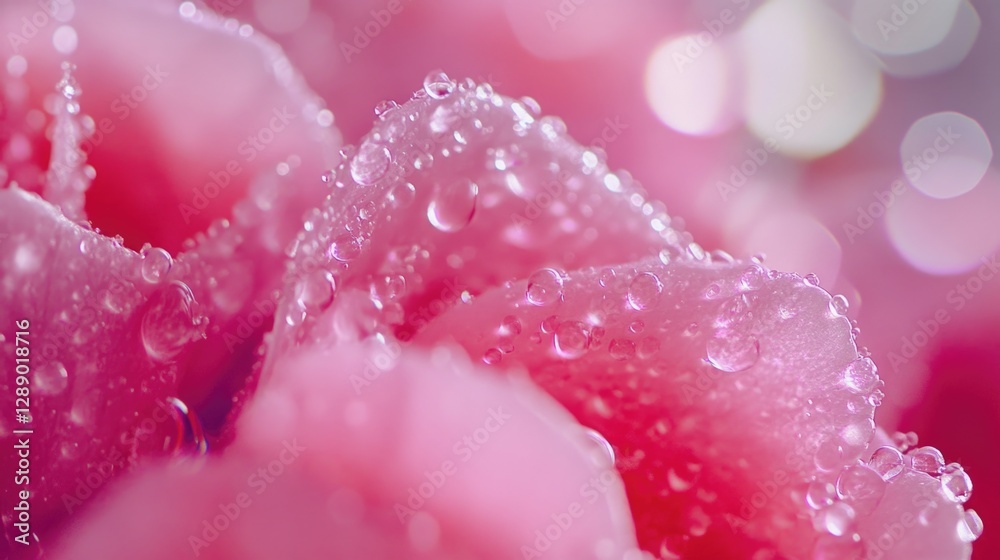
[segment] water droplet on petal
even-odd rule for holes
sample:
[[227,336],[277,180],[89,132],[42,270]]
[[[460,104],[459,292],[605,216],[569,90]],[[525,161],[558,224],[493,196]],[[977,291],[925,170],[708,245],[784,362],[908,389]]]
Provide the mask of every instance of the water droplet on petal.
[[750,368],[757,362],[760,352],[758,339],[754,335],[745,333],[719,334],[709,340],[706,346],[707,359],[710,364],[721,371],[733,373],[744,371]]
[[162,281],[169,272],[172,267],[172,259],[169,253],[163,249],[159,248],[146,248],[142,251],[141,274],[145,281],[152,284],[156,284]]
[[850,363],[844,372],[844,381],[847,387],[853,392],[860,394],[866,395],[870,394],[877,384],[879,380],[876,366],[870,358],[860,358]]
[[361,250],[362,240],[351,234],[343,234],[332,241],[330,248],[330,255],[335,259],[342,262],[347,262],[356,258],[361,254]]
[[436,186],[427,210],[428,219],[433,226],[442,232],[453,232],[461,230],[471,222],[475,213],[478,195],[478,185],[466,179],[461,179],[446,186],[440,184]]
[[654,274],[650,272],[642,272],[635,277],[631,282],[628,289],[627,298],[629,305],[636,310],[645,310],[650,308],[657,303],[663,290],[663,285],[659,278]]
[[590,336],[586,324],[578,321],[565,321],[556,328],[554,335],[554,346],[557,353],[561,356],[568,359],[574,359],[583,355],[589,346],[590,342]]
[[624,339],[612,339],[609,344],[609,352],[612,358],[619,361],[626,361],[631,359],[635,356],[636,350],[635,344],[632,341]]
[[805,283],[811,286],[820,286],[820,281],[817,275],[812,273],[806,275],[803,279]]
[[984,529],[984,525],[982,520],[976,511],[972,509],[969,509],[964,512],[963,519],[958,522],[958,533],[960,538],[965,542],[972,542],[978,539],[982,534]]
[[440,70],[436,70],[427,74],[423,82],[424,91],[432,98],[439,99],[446,97],[453,92],[455,88],[455,84],[447,74]]
[[814,509],[822,509],[832,504],[836,495],[835,487],[830,482],[814,481],[808,485],[805,495],[806,501],[809,506]]
[[904,468],[904,458],[901,452],[893,447],[883,446],[876,450],[869,461],[867,465],[887,481],[894,478],[903,472]]
[[744,290],[749,291],[758,290],[763,287],[766,277],[766,273],[762,267],[758,265],[754,265],[747,268],[740,277],[740,287]]
[[375,115],[381,119],[385,119],[386,116],[393,110],[400,106],[394,101],[390,100],[384,100],[375,105],[374,111]]
[[857,465],[846,468],[837,479],[837,491],[841,498],[845,500],[861,515],[866,515],[875,510],[885,494],[887,483],[876,471],[864,466]]
[[936,475],[944,468],[945,464],[943,455],[937,448],[926,446],[917,449],[909,453],[913,469],[925,473]]
[[841,438],[837,436],[831,436],[824,440],[818,447],[814,456],[814,463],[820,470],[827,471],[834,471],[839,469],[846,464],[847,458],[847,451],[845,448],[845,444]]
[[562,298],[563,292],[563,279],[561,274],[553,269],[549,268],[545,268],[536,272],[529,277],[526,289],[526,300],[533,305],[541,306],[549,305],[558,301]]
[[613,447],[601,433],[592,429],[586,428],[584,431],[588,445],[591,457],[596,465],[603,468],[608,469],[612,468],[615,464],[616,458],[615,452]]
[[522,331],[522,326],[518,318],[512,315],[505,316],[501,323],[501,333],[507,335],[519,335]]
[[302,277],[295,286],[295,299],[297,304],[305,310],[321,310],[326,308],[333,300],[335,289],[335,279],[327,270],[316,270]]
[[203,333],[204,319],[196,315],[195,307],[196,301],[189,287],[182,282],[172,282],[151,297],[141,325],[141,334],[145,349],[152,359],[163,362],[169,361],[182,349],[184,345],[198,337]]
[[33,383],[35,388],[40,394],[47,395],[55,395],[60,393],[65,390],[68,384],[68,373],[64,365],[61,362],[55,361],[40,364],[34,371]]
[[489,365],[493,365],[498,364],[502,360],[503,354],[498,348],[490,348],[485,351],[483,357],[483,362]]
[[849,304],[846,297],[842,295],[836,295],[831,299],[830,308],[835,315],[846,316],[849,308]]
[[391,160],[391,154],[387,148],[373,142],[366,142],[361,146],[351,162],[350,167],[352,177],[359,185],[366,186],[373,185],[386,174]]
[[945,497],[954,503],[963,504],[970,498],[972,491],[972,480],[960,465],[956,463],[952,463],[944,467],[940,479]]
[[848,533],[854,524],[856,515],[854,509],[849,505],[843,502],[837,502],[817,512],[814,518],[814,525],[817,530],[826,532],[834,536],[842,536]]

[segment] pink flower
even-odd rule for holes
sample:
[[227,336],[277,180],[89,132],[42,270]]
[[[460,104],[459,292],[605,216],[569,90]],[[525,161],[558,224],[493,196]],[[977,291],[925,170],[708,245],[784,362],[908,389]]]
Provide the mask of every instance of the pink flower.
[[[17,450],[5,466],[24,475],[2,485],[8,556],[72,558],[511,558],[967,558],[983,526],[975,511],[963,509],[973,484],[962,467],[906,435],[894,441],[874,424],[885,386],[847,315],[848,299],[827,293],[816,280],[703,249],[628,173],[609,171],[603,150],[573,141],[560,118],[544,115],[535,99],[505,97],[488,82],[430,72],[407,103],[379,102],[374,126],[356,145],[343,147],[334,117],[360,120],[356,98],[326,110],[273,43],[252,28],[185,5],[138,7],[110,1],[83,3],[66,28],[67,13],[48,14],[58,51],[74,52],[54,94],[60,57],[42,40],[12,43],[4,89],[0,248],[4,375],[4,403],[25,410],[0,421],[0,436]],[[537,55],[558,58],[601,52],[612,38],[584,34],[550,42],[522,19],[529,8],[510,1],[505,9],[521,42]],[[599,1],[591,14],[616,31],[643,19]],[[401,4],[368,12],[381,30],[403,10],[432,10]],[[296,12],[270,13],[260,4],[253,13],[278,32]],[[364,51],[355,38],[333,65],[360,64]],[[40,28],[32,5],[3,17]],[[345,91],[361,99],[368,85]]]

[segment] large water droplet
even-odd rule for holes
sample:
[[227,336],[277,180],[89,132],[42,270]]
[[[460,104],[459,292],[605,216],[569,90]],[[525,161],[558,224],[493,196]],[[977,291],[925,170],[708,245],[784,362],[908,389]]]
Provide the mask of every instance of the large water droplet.
[[163,362],[169,361],[182,349],[184,345],[203,334],[204,319],[196,315],[195,309],[196,301],[189,287],[181,282],[172,282],[151,297],[141,325],[141,335],[146,351],[152,359]]
[[455,83],[447,74],[440,70],[434,70],[427,74],[424,79],[423,84],[424,91],[432,98],[439,99],[446,97],[454,91],[455,87]]
[[964,513],[963,519],[958,523],[958,533],[960,538],[965,542],[972,542],[978,539],[982,534],[984,529],[984,525],[982,520],[976,511],[972,509],[968,509]]
[[356,258],[361,255],[361,250],[362,240],[352,234],[344,234],[334,239],[330,247],[330,255],[335,259],[342,262],[347,262]]
[[846,316],[849,308],[849,304],[846,297],[842,295],[836,295],[831,299],[830,308],[835,315]]
[[944,468],[945,464],[943,454],[934,447],[926,446],[916,449],[910,453],[912,469],[922,472],[936,475]]
[[563,294],[563,279],[561,274],[553,269],[549,268],[545,268],[536,272],[529,277],[526,290],[526,298],[529,303],[538,306],[548,305],[556,302],[560,300]]
[[805,496],[807,504],[812,508],[817,510],[822,509],[832,504],[836,496],[836,491],[834,486],[830,482],[816,481],[812,481],[808,486],[806,490]]
[[706,346],[707,361],[719,370],[726,372],[741,372],[750,368],[758,361],[760,352],[758,339],[754,335],[746,333],[731,333],[717,335],[709,340]]
[[295,285],[295,299],[297,304],[305,310],[321,310],[326,308],[333,300],[335,289],[335,280],[331,273],[325,270],[316,270],[302,277]]
[[432,225],[440,231],[453,232],[461,230],[471,222],[475,213],[478,196],[478,185],[466,179],[461,179],[445,186],[440,184],[436,186],[427,210],[428,219]]
[[814,518],[814,526],[817,530],[826,532],[834,536],[844,536],[850,531],[854,524],[856,514],[853,508],[849,505],[843,502],[837,502],[817,512]]
[[904,468],[904,458],[901,452],[893,447],[883,446],[876,450],[867,464],[886,481],[891,480],[903,472]]
[[362,144],[354,158],[351,162],[350,167],[352,177],[359,185],[366,186],[374,184],[386,174],[391,160],[391,154],[387,148],[373,142],[367,142]]
[[145,281],[152,284],[156,284],[162,281],[168,274],[172,266],[172,259],[169,253],[163,249],[159,248],[147,247],[142,250],[141,275]]
[[64,365],[61,362],[55,361],[40,364],[34,371],[34,378],[33,376],[34,387],[40,394],[47,395],[55,395],[60,393],[65,390],[68,384],[68,373]]
[[870,358],[860,358],[850,363],[844,372],[844,381],[847,387],[852,391],[859,394],[867,395],[872,392],[879,380],[876,366]]
[[609,342],[609,352],[612,358],[619,361],[627,361],[633,358],[636,353],[636,349],[635,345],[632,341],[625,339],[614,339]]
[[482,359],[485,364],[492,365],[498,364],[502,360],[503,354],[501,350],[497,348],[490,348],[485,351]]
[[563,321],[556,329],[554,335],[554,346],[557,353],[564,358],[573,359],[582,356],[587,349],[590,343],[590,337],[586,324],[578,321]]
[[837,490],[841,498],[845,499],[860,515],[866,515],[875,510],[885,494],[887,484],[880,474],[865,466],[856,465],[846,468],[837,479]]
[[629,305],[636,310],[645,310],[650,308],[657,303],[663,290],[663,285],[659,278],[654,274],[650,272],[642,272],[635,277],[631,282],[628,289],[627,298]]
[[592,429],[586,428],[584,432],[589,453],[595,465],[605,469],[609,469],[614,467],[616,459],[614,448],[600,432]]
[[204,456],[208,450],[208,442],[203,429],[202,424],[195,411],[189,407],[181,400],[177,398],[170,398],[166,401],[171,407],[175,417],[177,430],[173,436],[168,438],[165,443],[165,449],[170,450],[174,456],[187,455]]
[[962,504],[966,502],[971,497],[972,489],[972,480],[960,465],[956,463],[951,463],[944,467],[941,476],[941,483],[944,494],[949,500],[955,503]]

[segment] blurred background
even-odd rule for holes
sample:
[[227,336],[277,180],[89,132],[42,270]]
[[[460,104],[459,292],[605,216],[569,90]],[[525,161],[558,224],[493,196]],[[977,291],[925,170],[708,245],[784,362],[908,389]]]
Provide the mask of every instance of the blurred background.
[[[702,246],[744,258],[761,253],[769,267],[818,276],[825,289],[845,296],[860,330],[858,342],[869,350],[887,386],[876,420],[888,431],[916,431],[922,443],[939,447],[948,461],[962,462],[976,484],[970,504],[986,521],[986,532],[975,545],[974,559],[1000,558],[1000,540],[991,528],[1000,516],[997,440],[1000,430],[1000,172],[993,164],[992,139],[1000,133],[1000,74],[994,57],[1000,48],[1000,5],[986,0],[480,0],[211,0],[201,3],[149,0],[144,3],[188,17],[205,7],[262,33],[280,44],[309,87],[324,99],[345,142],[355,142],[370,129],[375,107],[385,100],[405,101],[432,68],[493,85],[501,94],[534,97],[545,113],[560,116],[578,141],[604,151],[612,168],[626,169],[690,229]],[[85,75],[83,60],[133,57],[127,46],[148,40],[143,31],[127,24],[100,26],[100,33],[65,25],[90,2],[5,0],[0,10],[7,75],[47,83],[58,80],[58,63],[29,68],[21,49],[47,53],[52,61],[73,55]],[[125,182],[134,191],[163,175],[121,177],[113,170],[99,173],[86,203],[95,223],[136,249],[147,241],[172,250],[204,224],[196,218],[188,229],[142,230],[115,220],[117,214],[148,212],[148,201],[120,196]],[[127,157],[145,170],[158,168],[154,146],[139,145],[120,133],[93,151],[93,166]],[[235,75],[199,77],[217,86],[183,101],[193,107],[205,103],[200,94],[233,106],[255,89]],[[84,111],[95,116],[145,109],[95,96],[81,99]],[[47,161],[45,150],[2,138],[6,158]],[[207,57],[218,55],[223,47],[203,42],[188,47]],[[122,127],[142,127],[153,116],[131,119]]]

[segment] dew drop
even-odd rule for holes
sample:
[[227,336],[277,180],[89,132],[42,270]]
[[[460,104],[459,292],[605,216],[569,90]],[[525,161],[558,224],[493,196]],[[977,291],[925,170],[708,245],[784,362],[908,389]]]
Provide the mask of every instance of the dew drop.
[[82,94],[82,90],[73,73],[77,69],[74,64],[67,62],[63,62],[61,66],[63,73],[61,80],[56,84],[56,90],[63,95],[66,99],[71,101],[78,97]]
[[496,348],[490,348],[484,352],[483,358],[483,362],[489,365],[493,365],[498,364],[502,360],[503,354],[500,349]]
[[636,349],[635,345],[632,341],[625,339],[612,339],[609,344],[609,352],[612,358],[619,361],[627,361],[633,358],[636,353]]
[[34,371],[34,378],[33,376],[34,387],[40,394],[47,395],[56,395],[65,390],[68,384],[68,371],[61,362],[55,361],[40,364]]
[[366,186],[373,185],[386,174],[391,160],[391,154],[387,148],[373,142],[366,142],[361,146],[351,162],[350,167],[352,177],[359,185]]
[[893,447],[883,446],[876,450],[868,462],[868,466],[877,473],[885,480],[891,480],[903,472],[904,468],[904,458],[901,452]]
[[578,358],[584,354],[589,346],[590,342],[590,336],[587,327],[584,323],[577,321],[563,321],[556,329],[554,335],[554,346],[557,353],[562,357],[569,359],[573,359]]
[[817,275],[813,273],[808,273],[803,279],[806,284],[812,286],[820,286],[820,281]]
[[389,100],[383,100],[376,104],[374,111],[375,115],[379,118],[384,120],[388,114],[399,106],[395,101]]
[[941,483],[944,495],[951,501],[960,504],[964,504],[970,498],[972,491],[972,480],[960,465],[956,463],[951,463],[944,467],[941,476]]
[[141,270],[141,274],[144,280],[151,284],[156,284],[162,281],[166,276],[172,267],[172,259],[169,253],[163,249],[159,248],[145,248],[142,252]]
[[440,231],[447,232],[453,232],[461,230],[471,222],[475,213],[478,196],[478,185],[466,179],[461,179],[447,185],[437,185],[427,209],[427,217],[431,224]]
[[870,358],[861,358],[854,361],[845,369],[843,378],[846,385],[851,391],[860,394],[866,395],[870,394],[877,384],[879,380],[876,366]]
[[330,255],[335,259],[342,262],[347,262],[356,258],[361,255],[361,250],[362,240],[351,234],[343,234],[332,241],[330,248]]
[[502,319],[501,326],[501,333],[508,336],[521,334],[522,330],[522,325],[518,318],[512,315],[508,315]]
[[536,272],[529,277],[526,289],[526,300],[533,305],[542,306],[553,304],[561,299],[563,295],[563,279],[561,274],[555,270],[550,268],[545,268]]
[[968,509],[964,513],[963,519],[958,522],[958,533],[960,538],[965,542],[972,542],[978,539],[982,534],[984,529],[984,525],[982,520],[976,511],[972,509]]
[[744,371],[752,367],[759,358],[760,351],[758,339],[751,334],[732,333],[717,335],[710,339],[706,346],[707,359],[710,364],[721,371],[733,373]]
[[849,308],[849,304],[846,297],[842,295],[836,295],[831,299],[830,306],[831,312],[840,316],[846,316]]
[[432,98],[439,99],[446,97],[454,91],[455,87],[455,82],[446,74],[440,70],[436,70],[427,74],[424,79],[423,84],[424,91]]
[[295,285],[295,299],[297,304],[305,310],[321,310],[326,308],[333,300],[335,289],[335,280],[331,273],[325,270],[316,270],[301,278]]
[[616,460],[616,456],[614,448],[600,432],[589,428],[585,428],[584,433],[588,447],[589,454],[596,466],[606,469],[614,468]]
[[663,284],[657,276],[650,272],[643,272],[639,274],[630,282],[627,295],[628,304],[635,310],[646,310],[654,306],[658,301],[663,290]]
[[817,467],[824,471],[833,471],[837,470],[845,464],[847,457],[847,452],[843,441],[837,436],[831,436],[824,440],[818,447],[814,456],[814,462]]
[[813,481],[808,486],[806,490],[805,497],[807,504],[812,508],[817,510],[822,509],[832,504],[836,495],[836,489],[831,483],[820,481]]
[[856,514],[853,508],[849,505],[843,502],[837,502],[819,511],[814,518],[814,526],[817,530],[826,532],[834,536],[844,536],[849,532],[853,525],[855,520]]
[[887,483],[876,471],[864,466],[857,465],[846,468],[837,479],[837,491],[841,498],[849,502],[856,512],[864,516],[875,510],[885,494]]
[[910,453],[911,464],[913,469],[922,472],[935,475],[939,473],[945,466],[943,454],[938,449],[928,446],[916,449]]
[[203,318],[196,315],[195,309],[196,301],[189,287],[181,282],[172,282],[151,297],[141,325],[141,335],[145,349],[152,359],[163,362],[169,361],[189,342],[200,336],[203,331]]
[[410,206],[414,201],[416,197],[416,189],[412,183],[407,182],[396,185],[390,192],[388,196],[389,203],[396,209],[401,209]]

